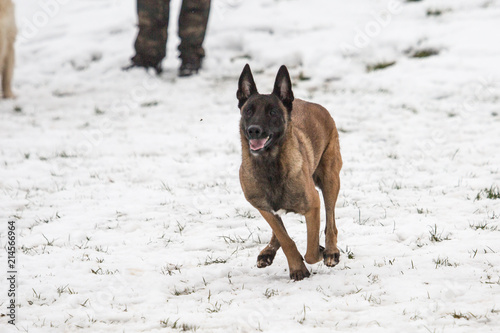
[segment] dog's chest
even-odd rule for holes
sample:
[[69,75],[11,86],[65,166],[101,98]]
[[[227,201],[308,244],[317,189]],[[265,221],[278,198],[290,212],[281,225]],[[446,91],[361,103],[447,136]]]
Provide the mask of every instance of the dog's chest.
[[250,203],[259,209],[281,214],[286,212],[303,213],[307,210],[308,202],[303,183],[300,179],[288,178],[284,178],[277,176],[268,175],[267,177],[254,177],[255,182],[253,186],[245,193]]

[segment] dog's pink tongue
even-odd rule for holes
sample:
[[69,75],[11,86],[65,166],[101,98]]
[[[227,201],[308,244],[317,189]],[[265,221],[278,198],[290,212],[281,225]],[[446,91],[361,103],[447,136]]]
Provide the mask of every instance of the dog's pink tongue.
[[262,149],[267,141],[267,138],[263,138],[265,139],[251,139],[250,142],[250,148],[253,150],[257,150]]

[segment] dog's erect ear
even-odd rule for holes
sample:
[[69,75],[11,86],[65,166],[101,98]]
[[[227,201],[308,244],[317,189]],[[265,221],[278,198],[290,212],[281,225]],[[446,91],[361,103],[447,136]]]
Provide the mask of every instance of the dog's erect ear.
[[246,64],[240,76],[238,85],[237,98],[239,101],[238,107],[241,108],[251,95],[258,93],[253,77],[252,73],[248,64]]
[[294,97],[292,90],[292,86],[291,81],[288,70],[285,65],[282,65],[279,70],[277,74],[273,92],[273,94],[277,96],[282,102],[289,111],[293,110],[292,109],[292,104]]

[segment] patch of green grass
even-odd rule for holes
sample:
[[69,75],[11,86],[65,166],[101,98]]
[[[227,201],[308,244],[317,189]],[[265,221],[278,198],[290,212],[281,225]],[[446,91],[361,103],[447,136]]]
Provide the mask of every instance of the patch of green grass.
[[172,294],[176,296],[182,296],[191,294],[195,292],[195,289],[193,288],[189,288],[187,287],[182,290],[177,290],[177,288],[174,288],[174,292]]
[[42,232],[42,235],[46,241],[47,242],[46,246],[53,246],[54,244],[55,239],[52,239],[50,242],[49,240]]
[[444,240],[449,240],[449,238],[448,236],[444,237],[442,235],[442,231],[440,232],[438,232],[437,226],[435,223],[434,227],[429,227],[432,229],[429,231],[430,235],[430,240],[433,242],[441,242]]
[[230,236],[220,236],[227,244],[236,243],[242,244],[246,242],[250,239],[251,235],[249,235],[246,239],[238,235]]
[[306,75],[305,75],[303,71],[301,71],[298,76],[297,79],[300,81],[307,81],[311,79],[311,77]]
[[443,15],[446,12],[452,11],[449,9],[428,9],[427,8],[426,15],[430,17],[433,16],[435,17]]
[[355,256],[351,249],[347,248],[349,247],[347,245],[345,251],[342,249],[340,249],[341,253],[346,254],[349,260],[350,259],[354,259],[355,257]]
[[500,213],[498,214],[497,214],[493,211],[492,213],[491,211],[491,216],[489,212],[487,212],[488,219],[494,220],[496,219],[500,219]]
[[[487,281],[482,281],[480,282],[485,284],[492,285],[500,285],[500,276],[497,276],[497,281],[493,280],[493,276],[492,276],[489,274],[488,273],[486,277]],[[496,310],[498,314],[500,311],[500,310]]]
[[439,50],[431,48],[425,48],[416,50],[410,52],[410,57],[413,58],[424,58],[437,55],[439,54]]
[[178,265],[170,264],[164,265],[161,269],[160,273],[164,275],[168,275],[171,276],[176,273],[181,273],[181,267]]
[[297,321],[301,324],[303,324],[306,320],[306,309],[310,309],[309,310],[311,309],[304,304],[303,306],[302,317]]
[[182,234],[182,233],[186,226],[186,224],[182,225],[181,223],[177,221],[177,224],[178,232],[181,236]]
[[493,186],[493,184],[490,188],[486,188],[482,190],[480,190],[476,196],[475,200],[480,200],[484,198],[489,199],[495,200],[500,199],[500,190],[498,186]]
[[446,267],[456,267],[460,264],[456,263],[451,263],[448,258],[442,258],[438,257],[437,259],[433,259],[433,261],[435,264],[436,265],[435,268],[438,268],[439,266]]
[[63,151],[59,153],[58,152],[57,156],[63,158],[75,158],[78,156],[75,154],[70,154],[64,151]]
[[470,223],[469,226],[471,229],[476,230],[490,230],[495,231],[499,227],[495,226],[489,226],[489,223],[485,221],[481,221],[483,222],[478,222],[475,224]]
[[[370,273],[367,277],[370,281],[371,284],[377,283],[380,279],[378,274],[374,274]],[[384,260],[385,262],[385,259]]]
[[403,187],[402,186],[401,182],[397,182],[395,180],[392,186],[393,189],[399,190]]
[[198,327],[193,325],[191,325],[184,323],[180,324],[179,322],[180,318],[174,321],[170,321],[170,318],[166,318],[168,319],[162,320],[161,319],[160,324],[163,328],[167,328],[176,329],[182,331],[196,331]]
[[45,218],[35,217],[35,220],[36,224],[45,223],[49,223],[57,219],[60,219],[61,217],[57,211],[56,210],[55,214],[49,217]]
[[157,101],[149,101],[151,102],[146,102],[141,104],[141,107],[151,107],[156,106],[160,103]]
[[450,313],[451,316],[456,319],[464,319],[469,320],[472,318],[478,318],[478,316],[473,314],[470,312],[464,313],[455,311],[454,313]]
[[401,107],[404,109],[405,109],[415,114],[419,113],[418,112],[418,111],[415,107],[405,104],[404,103]]
[[251,211],[247,210],[241,210],[237,208],[236,209],[236,216],[245,218],[250,219],[255,219],[257,216],[253,214],[252,213]]
[[24,254],[29,255],[35,254],[37,253],[35,249],[33,248],[35,247],[27,247],[23,245],[21,245],[20,249]]
[[161,189],[166,191],[172,193],[172,189],[170,185],[169,184],[164,182],[165,181],[161,181]]
[[427,214],[431,213],[431,211],[427,209],[421,208],[417,208],[417,213],[420,214]]
[[374,294],[367,295],[369,294],[362,295],[362,297],[367,301],[375,305],[380,305],[381,303],[381,299],[374,296],[372,295]]
[[95,251],[108,254],[108,248],[104,249],[104,247],[100,245],[99,246],[95,246]]
[[105,271],[100,267],[99,266],[96,270],[92,269],[91,268],[91,273],[98,275],[113,275],[120,272],[117,269],[113,271],[106,269]]
[[419,312],[415,311],[415,312],[410,318],[410,320],[414,321],[418,320],[422,320],[425,318],[421,317],[421,316]]
[[206,308],[206,311],[209,313],[216,313],[220,311],[221,309],[221,303],[220,305],[217,301],[215,304],[210,303],[210,307]]
[[270,298],[271,297],[279,294],[279,291],[277,289],[273,289],[267,288],[264,294],[265,297],[266,295],[266,298]]
[[208,256],[207,256],[204,264],[205,266],[214,264],[225,263],[227,262],[227,259],[219,258],[221,257],[214,258],[210,255]]
[[389,153],[387,157],[391,159],[397,160],[399,158],[397,154],[395,153]]
[[377,70],[381,70],[394,65],[396,64],[396,61],[390,61],[386,62],[381,62],[373,64],[366,65],[366,71],[369,72],[375,71]]
[[68,284],[64,286],[58,287],[57,290],[58,295],[61,296],[61,294],[65,293],[65,292],[71,295],[73,294],[77,294],[78,293],[73,290],[75,289],[71,289]]

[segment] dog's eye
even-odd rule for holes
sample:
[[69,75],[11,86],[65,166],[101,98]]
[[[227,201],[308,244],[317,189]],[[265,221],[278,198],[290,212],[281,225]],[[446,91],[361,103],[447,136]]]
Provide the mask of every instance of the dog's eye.
[[270,113],[271,116],[275,116],[279,113],[274,109],[273,108],[270,112]]
[[246,109],[245,109],[244,113],[247,117],[248,116],[252,115],[253,111],[253,110],[252,108],[248,108]]

